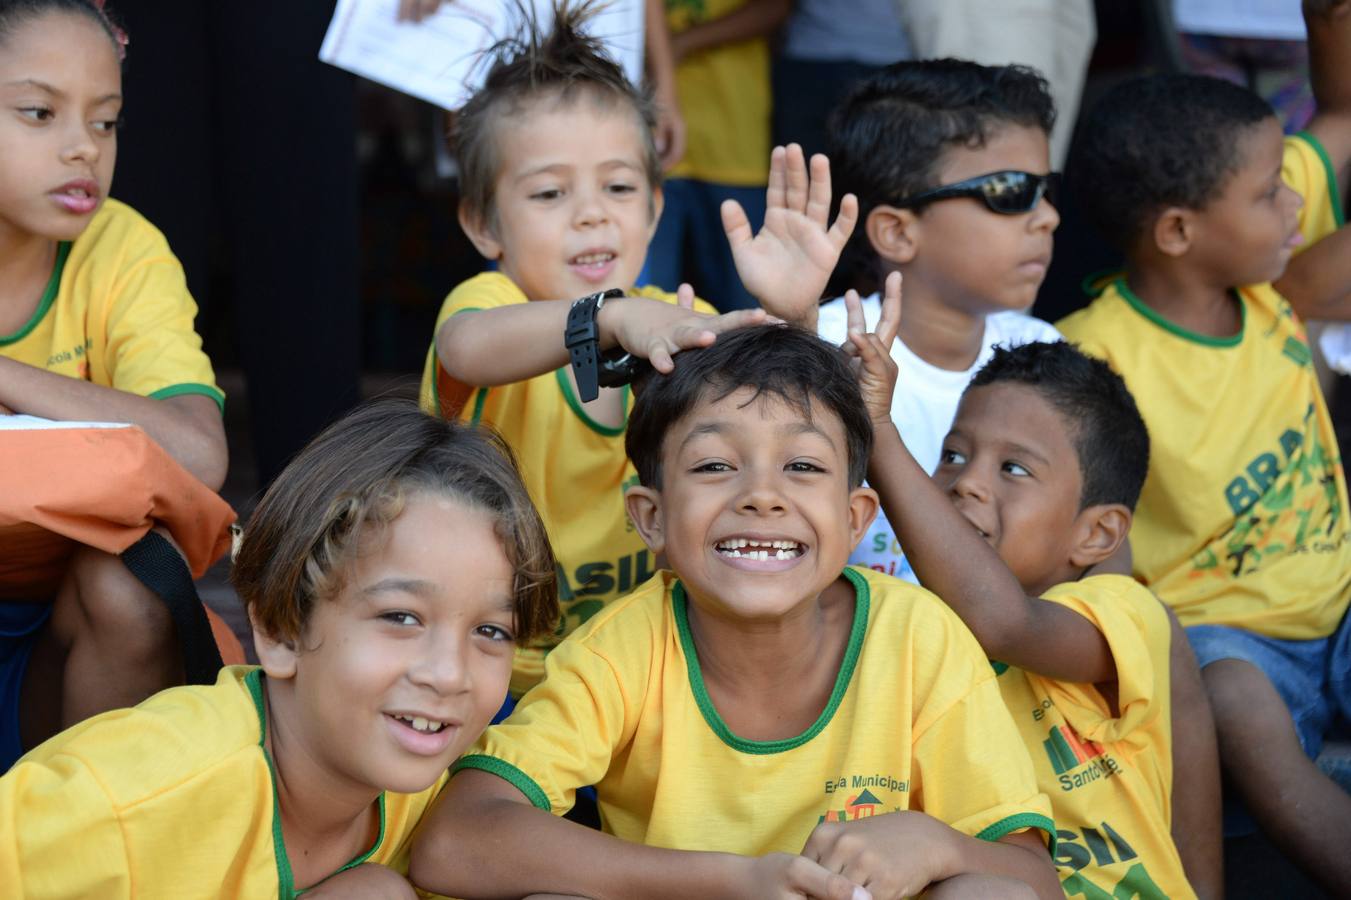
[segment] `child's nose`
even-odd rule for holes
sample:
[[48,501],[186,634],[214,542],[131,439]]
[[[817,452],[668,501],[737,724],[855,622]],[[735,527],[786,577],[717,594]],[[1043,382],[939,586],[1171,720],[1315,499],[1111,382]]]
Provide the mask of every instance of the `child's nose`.
[[766,476],[754,477],[748,484],[739,499],[738,508],[746,512],[756,512],[762,514],[783,511],[786,507],[782,490],[775,480]]
[[599,192],[583,192],[578,195],[578,204],[576,209],[575,222],[580,227],[593,226],[605,222],[608,218],[608,214]]
[[466,663],[470,649],[467,639],[446,635],[437,637],[424,643],[417,657],[409,668],[409,676],[414,682],[430,688],[440,694],[449,695],[468,690],[471,680],[469,668]]

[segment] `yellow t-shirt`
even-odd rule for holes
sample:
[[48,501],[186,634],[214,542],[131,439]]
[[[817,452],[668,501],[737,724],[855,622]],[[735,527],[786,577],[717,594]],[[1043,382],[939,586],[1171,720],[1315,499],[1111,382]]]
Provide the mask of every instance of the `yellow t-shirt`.
[[[624,450],[624,427],[607,427],[589,418],[575,395],[564,368],[506,386],[474,388],[455,383],[439,364],[434,340],[425,365],[420,397],[423,410],[493,426],[515,451],[524,483],[543,520],[559,564],[558,579],[562,619],[556,632],[517,652],[510,692],[518,697],[543,677],[543,660],[549,649],[608,603],[646,581],[656,570],[655,560],[628,519],[623,497],[627,488],[637,483],[637,475]],[[529,302],[517,285],[504,275],[494,272],[477,275],[456,287],[444,302],[436,323],[437,330],[453,315]],[[653,288],[638,288],[634,294],[673,303],[675,296]],[[716,313],[710,305],[699,299],[694,306],[699,312]]]
[[1068,897],[1130,896],[1145,900],[1194,898],[1171,835],[1172,760],[1170,690],[1170,626],[1163,606],[1148,590],[1126,576],[1104,575],[1056,586],[1044,598],[1072,609],[1094,623],[1108,641],[1117,666],[1118,709],[1116,715],[1095,686],[1057,681],[996,663],[1002,695],[1031,755],[1039,786],[1049,796],[1059,836],[1055,861]]
[[[687,57],[676,68],[676,81],[682,115],[686,125],[686,151],[680,163],[669,173],[669,177],[694,179],[733,186],[763,186],[767,182],[770,147],[770,120],[771,106],[769,52],[767,40],[759,38],[716,47]],[[672,34],[724,17],[746,5],[748,0],[666,0],[667,22]]]
[[[1136,575],[1175,610],[1183,625],[1212,624],[1238,626],[1279,639],[1315,639],[1331,634],[1345,613],[1351,593],[1351,544],[1348,540],[1347,489],[1334,429],[1313,368],[1304,327],[1288,304],[1269,283],[1237,288],[1243,319],[1239,334],[1224,339],[1191,334],[1155,313],[1118,279],[1090,306],[1056,323],[1067,339],[1109,362],[1131,389],[1151,436],[1150,466],[1130,534]],[[1306,199],[1301,226],[1311,243],[1335,228],[1342,218],[1323,151],[1310,136],[1287,138],[1283,177]]]
[[993,671],[964,625],[937,598],[920,588],[867,570],[846,568],[856,593],[853,628],[833,692],[819,719],[798,737],[770,742],[745,740],[731,732],[708,698],[686,616],[686,594],[669,571],[604,610],[549,655],[544,682],[524,697],[508,721],[492,727],[453,769],[485,769],[511,782],[538,808],[562,814],[572,806],[576,788],[596,784],[604,829],[628,841],[684,850],[714,850],[749,855],[800,851],[814,828],[823,821],[843,821],[906,809],[922,810],[964,832],[990,841],[1025,827],[1053,833],[1047,798],[1038,791],[1027,755],[999,695]]
[[188,291],[183,270],[161,233],[135,210],[109,198],[76,241],[60,243],[52,276],[34,316],[16,332],[0,336],[0,355],[51,371],[143,396],[159,399],[186,394],[203,394],[223,406],[224,394],[216,385],[213,370],[193,326],[197,308]]
[[[80,897],[279,897],[288,900],[298,895],[284,845],[271,764],[262,747],[266,726],[260,669],[227,666],[214,686],[186,686],[163,691],[136,707],[102,714],[59,734],[28,753],[0,781],[0,867],[6,891],[31,899]],[[413,829],[446,780],[416,794],[385,793],[380,798],[381,827],[375,845],[342,868],[368,862],[383,864],[406,874]]]

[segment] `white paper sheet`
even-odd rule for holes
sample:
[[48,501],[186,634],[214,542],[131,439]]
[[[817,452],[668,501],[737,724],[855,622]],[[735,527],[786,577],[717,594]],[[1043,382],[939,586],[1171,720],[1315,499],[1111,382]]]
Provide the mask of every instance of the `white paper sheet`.
[[1242,37],[1294,40],[1304,40],[1305,32],[1300,0],[1174,0],[1174,14],[1176,27],[1181,32]]
[[127,423],[105,422],[58,421],[24,414],[0,415],[0,431],[9,430],[45,430],[87,428],[119,428],[130,427]]
[[[396,21],[398,0],[339,0],[319,54],[321,60],[447,109],[458,109],[482,82],[491,63],[482,53],[498,40],[517,32],[521,19],[516,4],[510,0],[456,0],[443,4],[435,14],[419,23]],[[640,83],[643,69],[643,0],[622,0],[605,5],[587,24],[587,32],[600,38],[634,84]],[[552,0],[523,0],[532,4],[539,22],[551,22]]]

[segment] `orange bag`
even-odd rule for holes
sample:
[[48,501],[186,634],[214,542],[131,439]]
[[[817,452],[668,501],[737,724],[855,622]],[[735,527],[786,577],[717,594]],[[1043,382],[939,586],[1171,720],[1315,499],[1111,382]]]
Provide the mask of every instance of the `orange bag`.
[[[162,526],[173,536],[194,578],[199,577],[230,548],[229,528],[237,516],[226,502],[187,471],[137,426],[107,426],[100,423],[53,423],[27,416],[0,417],[0,600],[51,598],[59,585],[67,561],[77,544],[85,544],[118,556],[145,537],[154,524]],[[222,659],[228,664],[245,661],[238,639],[216,614],[203,606]]]

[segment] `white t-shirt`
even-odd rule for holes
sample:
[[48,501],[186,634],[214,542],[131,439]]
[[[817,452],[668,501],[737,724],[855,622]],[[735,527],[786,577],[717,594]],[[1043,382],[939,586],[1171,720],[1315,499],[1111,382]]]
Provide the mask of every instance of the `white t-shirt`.
[[[899,370],[892,408],[893,419],[910,453],[926,472],[932,473],[938,465],[943,441],[952,424],[961,395],[976,372],[990,359],[996,346],[1012,347],[1031,342],[1062,340],[1062,336],[1052,325],[1025,313],[1010,311],[987,316],[981,351],[972,366],[963,371],[944,370],[922,360],[898,338],[891,351]],[[917,581],[884,514],[880,512],[870,529],[850,558],[850,562],[912,581]],[[820,306],[818,332],[822,338],[838,345],[847,338],[847,323],[844,299],[837,299]],[[880,294],[874,294],[862,300],[867,327],[872,330],[880,316]]]

